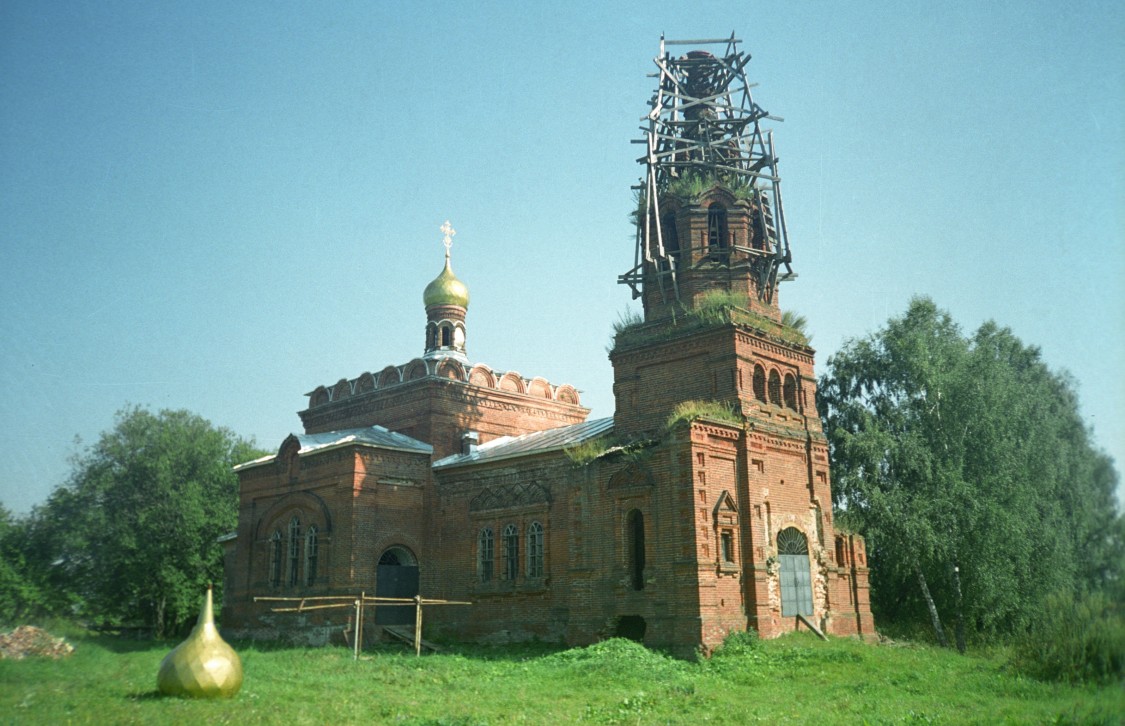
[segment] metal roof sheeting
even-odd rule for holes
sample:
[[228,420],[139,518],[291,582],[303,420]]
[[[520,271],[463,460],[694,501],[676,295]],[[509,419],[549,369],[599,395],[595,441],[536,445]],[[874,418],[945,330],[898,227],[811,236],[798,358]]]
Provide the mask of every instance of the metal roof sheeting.
[[329,448],[333,448],[349,444],[358,444],[426,453],[432,453],[432,446],[408,436],[377,425],[365,428],[351,429],[313,434],[297,434],[296,436],[301,445],[298,453],[302,455]]
[[501,437],[480,445],[472,453],[452,455],[434,462],[433,469],[491,461],[564,449],[609,432],[613,427],[613,418],[609,417],[562,427],[536,432],[514,437]]
[[[298,454],[303,456],[349,445],[359,445],[427,454],[432,454],[432,446],[401,433],[395,432],[378,425],[368,427],[311,434],[294,434],[300,445]],[[271,455],[235,466],[236,470],[267,463],[275,460],[277,455]]]

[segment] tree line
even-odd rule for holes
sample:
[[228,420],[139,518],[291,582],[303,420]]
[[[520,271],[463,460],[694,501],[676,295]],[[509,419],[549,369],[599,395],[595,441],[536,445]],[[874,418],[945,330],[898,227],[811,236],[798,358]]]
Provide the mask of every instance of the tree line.
[[114,428],[101,434],[97,442],[73,458],[70,478],[25,518],[16,518],[0,507],[0,622],[13,622],[50,615],[73,618],[97,625],[139,625],[159,636],[178,633],[195,620],[203,588],[212,581],[221,597],[222,549],[216,538],[237,528],[238,485],[232,466],[263,455],[251,442],[188,411],[127,407],[117,413]]
[[1095,447],[1080,414],[1073,383],[1067,375],[1049,370],[1036,347],[1024,345],[1010,330],[988,321],[969,336],[929,299],[917,298],[902,317],[893,318],[877,333],[848,342],[830,360],[819,384],[818,401],[830,447],[834,508],[840,523],[867,536],[873,608],[878,626],[929,624],[938,643],[953,642],[964,651],[966,639],[981,641],[1022,635],[1046,617],[1047,598],[1074,603],[1094,594],[1111,603],[1122,603],[1125,529],[1116,498],[1118,475],[1109,456]]

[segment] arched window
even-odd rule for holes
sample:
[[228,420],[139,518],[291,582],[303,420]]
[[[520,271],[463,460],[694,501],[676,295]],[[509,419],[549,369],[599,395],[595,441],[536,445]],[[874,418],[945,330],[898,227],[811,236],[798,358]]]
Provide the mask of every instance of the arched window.
[[298,518],[295,515],[290,521],[288,531],[288,569],[287,582],[289,586],[295,586],[298,581],[300,542],[300,527]]
[[528,529],[527,542],[527,577],[532,578],[542,578],[544,571],[544,533],[542,525],[538,522],[533,522]]
[[728,240],[727,209],[718,203],[713,203],[708,209],[708,247],[710,252],[714,253],[727,248]]
[[428,323],[426,330],[426,343],[425,350],[431,350],[437,347],[437,326],[433,323]]
[[448,347],[452,346],[452,328],[449,324],[441,326],[441,347]]
[[664,246],[667,253],[672,256],[678,258],[680,249],[676,224],[676,216],[672,211],[663,216],[662,223],[662,237]]
[[753,388],[755,397],[762,402],[766,402],[766,378],[764,370],[761,365],[755,365],[753,377]]
[[270,547],[269,578],[270,586],[274,588],[280,587],[281,583],[282,553],[282,534],[279,528],[270,538]]
[[783,617],[794,616],[798,614],[809,616],[813,615],[810,564],[807,539],[803,533],[795,528],[790,527],[779,532],[777,537],[778,557],[780,565],[780,580]]
[[511,581],[517,580],[518,575],[519,560],[518,545],[519,538],[517,527],[513,524],[507,524],[504,529],[502,536],[503,540],[504,556],[504,578]]
[[768,383],[768,387],[769,403],[778,406],[782,405],[781,394],[781,383],[779,373],[775,370],[771,370],[769,374]]
[[628,513],[626,521],[626,529],[628,565],[631,586],[633,590],[644,590],[645,548],[644,516],[638,509],[633,509]]
[[318,540],[318,528],[314,525],[310,525],[307,530],[305,537],[305,558],[304,585],[309,586],[313,585],[316,579],[319,547]]
[[783,386],[783,393],[785,405],[790,409],[797,410],[796,380],[792,374],[786,374]]
[[478,556],[477,560],[478,574],[479,578],[482,583],[491,581],[493,576],[494,550],[494,541],[493,530],[490,528],[483,528],[478,535]]
[[752,246],[754,249],[761,250],[765,249],[765,243],[767,232],[765,224],[765,218],[761,211],[760,207],[755,207],[751,218],[752,230]]

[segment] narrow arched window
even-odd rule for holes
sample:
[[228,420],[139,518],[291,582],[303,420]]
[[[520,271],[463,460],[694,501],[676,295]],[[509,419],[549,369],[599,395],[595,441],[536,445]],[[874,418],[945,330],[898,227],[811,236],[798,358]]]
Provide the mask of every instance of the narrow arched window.
[[674,257],[678,258],[680,249],[676,224],[676,217],[674,213],[670,212],[665,214],[662,220],[662,236],[665,249],[668,254]]
[[755,397],[762,402],[766,402],[766,378],[764,370],[761,365],[755,365],[753,376],[753,388]]
[[270,547],[269,578],[270,586],[274,588],[280,587],[281,582],[282,554],[282,534],[279,528],[270,538]]
[[287,582],[289,586],[295,586],[298,581],[300,542],[300,527],[298,518],[295,516],[290,520],[288,532],[288,571]]
[[516,580],[518,576],[519,562],[518,531],[514,524],[508,524],[504,529],[502,534],[504,558],[504,575],[505,579],[512,581]]
[[797,396],[796,381],[793,375],[786,373],[783,386],[783,393],[785,405],[790,409],[797,410]]
[[626,529],[628,564],[630,583],[633,590],[644,590],[645,548],[644,516],[639,510],[635,509],[628,513],[626,521]]
[[708,247],[710,252],[715,252],[727,249],[728,243],[727,209],[720,204],[714,203],[708,209]]
[[441,347],[448,347],[452,346],[452,327],[448,325],[443,325],[441,328]]
[[781,394],[781,383],[779,373],[775,370],[771,370],[769,374],[768,383],[768,387],[769,403],[778,406],[782,405]]
[[765,217],[762,213],[760,208],[756,207],[751,216],[752,242],[751,246],[757,250],[765,250],[765,242],[767,235],[767,231],[765,225]]
[[527,542],[527,577],[532,578],[543,578],[544,566],[544,535],[543,526],[538,522],[533,522],[528,529]]
[[310,525],[305,535],[305,559],[304,582],[305,586],[310,586],[314,584],[317,572],[318,556],[319,545],[318,540],[318,528],[314,525]]
[[478,575],[481,582],[488,582],[492,580],[493,574],[494,552],[494,537],[492,529],[486,527],[479,532],[478,539]]

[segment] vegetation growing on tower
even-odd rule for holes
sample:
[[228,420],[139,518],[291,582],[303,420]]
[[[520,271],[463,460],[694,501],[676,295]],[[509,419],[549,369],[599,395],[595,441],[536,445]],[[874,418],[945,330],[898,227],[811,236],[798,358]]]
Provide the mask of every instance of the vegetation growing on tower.
[[671,321],[663,321],[658,324],[648,324],[636,313],[623,313],[613,325],[614,335],[612,350],[628,348],[674,338],[686,333],[730,324],[748,327],[769,340],[792,345],[809,346],[810,338],[804,331],[804,318],[798,315],[790,315],[787,321],[780,323],[745,308],[745,301],[741,295],[727,290],[714,290],[701,295],[694,306],[679,305]]

